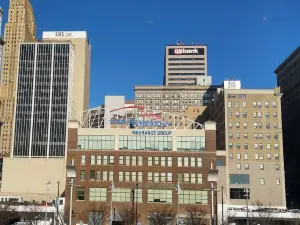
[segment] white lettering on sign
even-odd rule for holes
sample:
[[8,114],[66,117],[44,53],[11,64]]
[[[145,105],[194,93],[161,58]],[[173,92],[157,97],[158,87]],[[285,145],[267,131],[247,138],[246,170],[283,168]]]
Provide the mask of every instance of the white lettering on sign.
[[72,33],[70,32],[56,32],[56,37],[71,37],[72,35]]
[[174,53],[177,54],[190,54],[190,53],[194,54],[198,54],[198,52],[199,54],[198,49],[194,48],[196,49],[174,49]]

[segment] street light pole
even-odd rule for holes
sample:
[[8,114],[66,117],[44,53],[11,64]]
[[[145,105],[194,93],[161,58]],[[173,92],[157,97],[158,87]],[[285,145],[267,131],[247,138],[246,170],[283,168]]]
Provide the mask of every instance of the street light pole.
[[223,209],[224,201],[224,195],[223,197],[224,192],[224,188],[222,185],[221,189],[222,193],[222,200],[221,198],[222,204],[221,202],[222,206],[222,225],[224,225],[224,207]]
[[113,180],[110,185],[110,191],[111,189],[110,193],[111,191],[110,207],[110,217],[111,225],[113,224],[113,204],[112,206],[113,200],[112,201],[113,195],[113,191],[114,185]]
[[177,200],[177,225],[179,225],[179,195],[180,189],[179,180],[176,187],[177,191],[177,197],[178,195]]
[[214,185],[212,181],[211,184],[211,225],[214,225]]
[[48,219],[47,217],[48,215],[48,206],[47,199],[48,189],[48,185],[52,184],[50,183],[52,182],[48,182],[46,179],[46,183],[45,186],[46,184],[45,197],[46,206],[45,215],[45,221],[49,220]]
[[138,183],[136,183],[136,225],[138,224]]
[[74,162],[72,159],[72,165],[68,165],[66,166],[67,174],[67,178],[70,178],[70,195],[69,212],[69,225],[72,225],[72,208],[73,196],[73,192],[74,178],[76,178],[76,172],[74,164]]
[[246,209],[247,213],[246,211],[246,217],[247,225],[249,225],[249,215],[248,214],[249,210],[248,201],[249,193],[248,195],[249,191],[247,187],[246,185],[245,191],[246,195],[244,195],[246,198]]

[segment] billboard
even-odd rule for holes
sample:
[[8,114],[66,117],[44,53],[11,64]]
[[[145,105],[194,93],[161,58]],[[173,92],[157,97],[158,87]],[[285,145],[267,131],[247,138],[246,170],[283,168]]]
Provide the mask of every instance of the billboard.
[[174,49],[169,49],[169,55],[204,55],[204,48],[172,48]]

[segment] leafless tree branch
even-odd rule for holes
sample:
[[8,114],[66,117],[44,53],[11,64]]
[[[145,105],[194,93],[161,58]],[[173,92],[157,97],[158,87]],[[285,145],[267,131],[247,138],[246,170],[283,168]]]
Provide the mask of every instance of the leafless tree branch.
[[188,206],[190,207],[186,207],[185,212],[186,210],[186,216],[183,220],[184,224],[189,225],[202,225],[206,223],[208,216],[207,218],[208,212],[204,208],[200,208],[195,206]]
[[171,208],[165,207],[159,208],[161,207],[155,207],[157,208],[153,208],[149,214],[149,224],[152,225],[167,225],[171,224],[175,216]]

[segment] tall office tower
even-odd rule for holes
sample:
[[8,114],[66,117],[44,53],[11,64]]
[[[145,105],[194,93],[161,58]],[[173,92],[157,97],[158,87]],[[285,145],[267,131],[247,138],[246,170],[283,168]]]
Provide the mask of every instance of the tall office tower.
[[43,32],[43,40],[58,42],[63,41],[71,41],[75,48],[75,79],[74,94],[75,102],[74,100],[72,119],[77,119],[75,120],[81,121],[81,119],[83,112],[89,109],[90,84],[90,75],[91,53],[91,45],[87,36],[87,32],[83,31],[65,31],[63,32]]
[[8,21],[5,25],[4,34],[4,38],[5,44],[3,53],[2,70],[1,80],[0,101],[0,119],[3,124],[0,131],[0,154],[3,154],[11,152],[12,137],[15,96],[17,70],[18,66],[19,44],[26,41],[31,41],[35,40],[36,34],[36,26],[33,11],[30,0],[10,0],[10,5],[8,17]]
[[[269,90],[262,89],[258,90],[254,89],[241,89],[241,85],[240,81],[224,81],[224,87],[215,98],[215,101],[208,106],[203,114],[206,119],[215,121],[217,124],[217,149],[224,150],[223,159],[218,161],[220,178],[218,184],[224,187],[224,203],[229,207],[246,206],[246,199],[249,194],[249,205],[258,200],[265,205],[270,205],[273,207],[286,207],[284,165],[281,120],[281,95],[277,90],[267,89]],[[248,193],[244,190],[250,191]]]
[[197,85],[212,85],[211,76],[207,76],[207,46],[203,45],[185,45],[179,42],[177,45],[172,45],[166,46],[165,51],[165,66],[164,81],[164,85],[169,86]]
[[13,147],[12,157],[64,157],[66,148],[67,122],[71,119],[72,107],[74,99],[73,95],[74,91],[74,68],[75,54],[74,46],[69,42],[63,42],[59,43],[29,43],[21,44],[20,48],[19,67],[16,102],[16,106]]
[[300,148],[298,127],[300,126],[300,55],[300,46],[275,70],[277,77],[277,84],[283,94],[282,101],[282,111],[283,133],[283,137],[285,160],[286,183],[287,185],[287,199],[289,207],[293,207],[300,208],[300,196],[299,189],[300,191],[299,174],[300,167],[299,160],[300,154],[298,150]]

